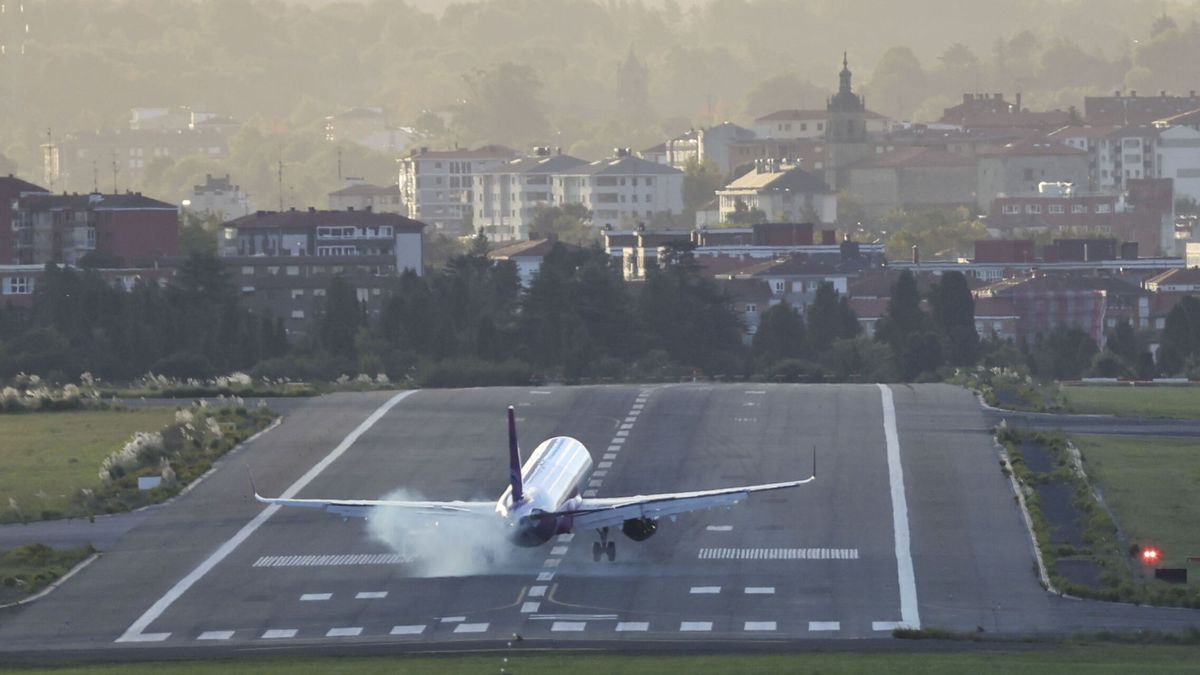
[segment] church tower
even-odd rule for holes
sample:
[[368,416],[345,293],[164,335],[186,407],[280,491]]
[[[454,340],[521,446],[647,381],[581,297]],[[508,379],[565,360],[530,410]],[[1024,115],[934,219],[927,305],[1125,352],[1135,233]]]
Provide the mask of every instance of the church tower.
[[826,180],[836,191],[844,185],[841,174],[844,168],[868,156],[871,152],[866,130],[866,111],[864,99],[852,91],[852,74],[848,66],[848,55],[844,53],[842,70],[839,75],[839,90],[827,103],[826,141],[827,145]]

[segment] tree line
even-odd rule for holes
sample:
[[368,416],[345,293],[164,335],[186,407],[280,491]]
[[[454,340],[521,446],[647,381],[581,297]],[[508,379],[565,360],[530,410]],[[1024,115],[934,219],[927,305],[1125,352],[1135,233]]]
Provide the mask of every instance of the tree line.
[[747,331],[731,300],[695,260],[690,243],[669,246],[641,283],[625,283],[619,264],[602,247],[576,248],[557,243],[525,289],[513,262],[488,259],[480,247],[420,276],[410,271],[395,278],[377,315],[368,312],[347,279],[333,278],[305,339],[290,345],[281,319],[257,315],[240,306],[232,281],[215,256],[191,255],[168,285],[138,281],[129,291],[111,285],[93,271],[47,266],[30,310],[0,309],[0,380],[24,371],[66,383],[86,372],[108,380],[128,380],[150,372],[181,378],[205,378],[242,370],[258,377],[332,381],[342,375],[366,374],[419,385],[523,384],[533,381],[655,380],[702,376],[790,381],[936,381],[971,366],[1017,367],[1045,379],[1200,374],[1200,300],[1185,298],[1168,315],[1157,360],[1149,352],[1156,335],[1119,323],[1107,334],[1103,351],[1081,328],[1063,326],[1020,344],[977,334],[975,303],[965,276],[948,271],[922,293],[915,276],[906,270],[896,278],[885,312],[867,337],[848,299],[827,282],[820,284],[807,308],[780,302],[763,309],[749,345],[742,340]]

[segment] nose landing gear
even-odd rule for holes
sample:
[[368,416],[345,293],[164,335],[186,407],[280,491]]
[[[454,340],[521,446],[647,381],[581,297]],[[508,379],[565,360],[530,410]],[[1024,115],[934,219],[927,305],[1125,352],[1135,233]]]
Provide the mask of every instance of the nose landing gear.
[[600,540],[593,542],[592,552],[594,562],[599,562],[602,556],[606,557],[611,562],[615,561],[616,553],[615,542],[608,539],[609,527],[599,528]]

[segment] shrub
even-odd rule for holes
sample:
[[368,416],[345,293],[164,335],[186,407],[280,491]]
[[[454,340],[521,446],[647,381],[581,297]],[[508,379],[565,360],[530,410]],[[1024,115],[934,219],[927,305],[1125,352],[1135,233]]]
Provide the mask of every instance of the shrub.
[[520,386],[529,385],[534,378],[531,370],[528,364],[514,360],[497,363],[472,359],[449,359],[434,363],[426,363],[419,369],[418,380],[423,387],[440,388],[448,388],[482,386]]

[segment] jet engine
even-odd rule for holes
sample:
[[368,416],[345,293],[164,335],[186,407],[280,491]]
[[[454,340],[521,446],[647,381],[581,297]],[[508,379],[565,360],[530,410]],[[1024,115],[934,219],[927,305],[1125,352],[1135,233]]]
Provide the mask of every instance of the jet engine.
[[558,519],[551,516],[543,516],[535,511],[534,515],[522,517],[518,523],[512,536],[512,540],[517,546],[531,548],[540,546],[550,540],[558,531]]
[[622,532],[630,539],[634,541],[640,542],[649,538],[656,532],[657,524],[655,520],[643,516],[642,518],[625,520],[622,525]]

